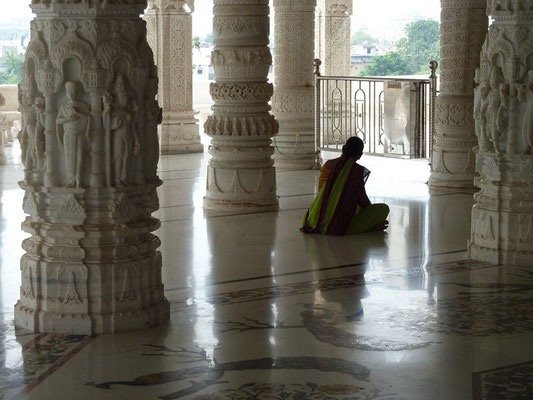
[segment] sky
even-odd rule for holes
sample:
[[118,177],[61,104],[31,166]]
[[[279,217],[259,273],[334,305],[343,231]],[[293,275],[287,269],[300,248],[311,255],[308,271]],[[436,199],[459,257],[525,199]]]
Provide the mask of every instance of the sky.
[[[354,15],[352,19],[352,30],[363,30],[379,32],[388,29],[392,26],[401,24],[417,15],[423,17],[439,20],[440,10],[440,0],[409,0],[405,1],[391,0],[354,0]],[[193,24],[194,36],[204,37],[212,31],[212,0],[196,0]],[[31,19],[32,15],[28,5],[30,0],[0,0],[0,7],[3,11],[0,15],[0,22],[7,22],[13,19],[22,18]]]

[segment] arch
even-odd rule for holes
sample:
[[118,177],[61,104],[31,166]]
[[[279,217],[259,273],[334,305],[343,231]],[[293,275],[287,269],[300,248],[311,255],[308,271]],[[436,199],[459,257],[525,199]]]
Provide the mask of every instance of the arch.
[[50,57],[53,65],[59,70],[62,71],[63,61],[68,58],[73,58],[78,61],[82,69],[81,73],[89,67],[89,64],[94,57],[94,53],[91,45],[86,41],[82,39],[74,32],[69,32],[65,37],[60,40],[54,48]]

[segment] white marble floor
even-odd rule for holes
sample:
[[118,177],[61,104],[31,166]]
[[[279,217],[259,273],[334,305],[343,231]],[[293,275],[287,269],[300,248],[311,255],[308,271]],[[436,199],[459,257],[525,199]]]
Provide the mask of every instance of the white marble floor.
[[233,399],[320,399],[450,399],[533,399],[533,269],[492,266],[467,260],[466,245],[470,228],[471,193],[429,194],[427,188],[428,168],[425,162],[366,157],[360,162],[373,171],[367,187],[370,199],[391,205],[390,228],[386,233],[371,233],[347,237],[329,237],[300,234],[298,226],[316,191],[316,171],[278,172],[281,211],[275,213],[231,215],[203,211],[206,159],[201,155],[163,156],[159,173],[165,183],[160,191],[162,227],[158,233],[162,240],[165,291],[173,309],[170,322],[157,328],[122,334],[91,337],[28,333],[13,328],[13,306],[18,297],[20,281],[19,261],[22,251],[19,245],[26,235],[20,231],[22,194],[16,183],[23,174],[14,145],[10,165],[0,168],[0,399]]

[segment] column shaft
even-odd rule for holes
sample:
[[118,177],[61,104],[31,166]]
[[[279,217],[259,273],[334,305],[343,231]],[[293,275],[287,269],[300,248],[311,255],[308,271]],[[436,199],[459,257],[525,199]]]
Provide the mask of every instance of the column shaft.
[[314,79],[313,69],[315,28],[315,16],[316,0],[303,0],[296,2],[289,0],[274,0],[275,14],[275,87],[272,101],[274,114],[279,124],[279,133],[274,140],[276,151],[274,156],[277,168],[296,169],[311,169],[314,164]]
[[316,51],[317,57],[322,60],[323,75],[330,76],[350,76],[351,72],[351,16],[353,13],[353,0],[318,0],[317,36],[318,40]]
[[477,142],[474,125],[474,71],[479,65],[479,55],[483,41],[487,31],[488,21],[486,13],[486,0],[471,0],[465,1],[441,0],[441,89],[436,104],[436,133],[434,138],[432,170],[429,184],[432,189],[444,189],[455,188],[474,189],[475,159],[473,149]]
[[32,236],[21,244],[26,252],[21,260],[22,281],[19,300],[15,307],[15,325],[34,331],[83,334],[109,333],[151,326],[168,319],[169,305],[162,292],[160,241],[153,233],[161,223],[150,215],[159,208],[156,189],[161,183],[156,174],[158,150],[157,129],[157,73],[146,37],[145,23],[138,17],[147,5],[145,1],[116,0],[111,3],[103,0],[79,3],[63,3],[34,0],[31,7],[36,16],[31,25],[31,36],[22,73],[21,98],[22,130],[20,135],[26,179],[19,184],[25,192],[23,207],[28,216],[23,223],[23,229]]
[[270,112],[269,102],[273,93],[273,85],[269,83],[267,77],[272,61],[269,46],[269,0],[214,0],[214,32],[215,48],[212,54],[212,62],[215,72],[216,82],[211,84],[210,91],[215,104],[212,108],[213,112],[205,123],[205,131],[212,139],[209,151],[212,157],[209,162],[207,180],[207,193],[204,204],[206,209],[246,212],[278,210],[278,199],[276,195],[276,176],[272,158],[274,151],[271,138],[278,133],[278,124]]
[[149,4],[149,8],[145,17],[147,23],[149,42],[155,56],[160,79],[158,99],[163,111],[163,117],[161,127],[161,154],[170,154],[203,152],[203,146],[200,141],[199,126],[193,108],[193,62],[192,13],[194,6],[194,0],[151,0]]
[[479,141],[477,152],[477,171],[480,175],[476,180],[476,184],[481,190],[476,196],[472,214],[472,232],[469,247],[470,256],[474,259],[499,264],[531,266],[533,258],[533,48],[533,5],[525,1],[502,2],[498,1],[488,1],[488,12],[494,19],[483,46],[480,69],[477,73],[478,86],[475,93],[476,115],[476,131]]

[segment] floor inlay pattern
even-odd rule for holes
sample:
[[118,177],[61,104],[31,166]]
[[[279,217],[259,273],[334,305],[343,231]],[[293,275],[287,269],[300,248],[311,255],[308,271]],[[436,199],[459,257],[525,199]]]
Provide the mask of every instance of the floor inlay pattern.
[[[22,346],[22,358],[21,362],[16,362],[11,366],[3,365],[0,369],[0,399],[8,399],[12,400],[25,398],[23,396],[34,389],[48,377],[91,342],[95,338],[78,335],[72,335],[32,334],[25,338],[27,341]],[[8,352],[14,349],[16,345],[8,342],[4,352]],[[12,336],[12,332],[7,331],[6,334]]]
[[533,399],[533,361],[517,364],[480,372],[473,374],[474,400],[498,400],[502,399],[509,400],[526,400]]
[[314,383],[277,385],[249,383],[243,385],[237,389],[227,389],[205,395],[197,396],[195,400],[303,400],[406,400],[395,395],[381,395],[378,390],[372,389],[368,390],[363,388],[346,385],[319,385]]
[[221,215],[202,211],[207,160],[204,155],[162,156],[160,168],[169,179],[159,190],[162,209],[155,215],[166,221],[157,233],[162,240],[163,281],[173,309],[169,323],[145,330],[93,337],[35,334],[13,329],[13,306],[20,295],[20,245],[27,235],[20,232],[23,196],[16,183],[22,174],[21,165],[1,167],[0,236],[0,400],[155,400],[159,399],[200,400],[456,400],[530,399],[533,376],[533,269],[498,266],[467,260],[465,249],[471,230],[472,195],[430,196],[420,162],[365,157],[364,165],[373,171],[366,189],[372,201],[391,205],[390,226],[386,234],[371,233],[347,237],[301,234],[298,229],[316,186],[318,171],[287,172],[276,175],[282,211],[262,214]]

